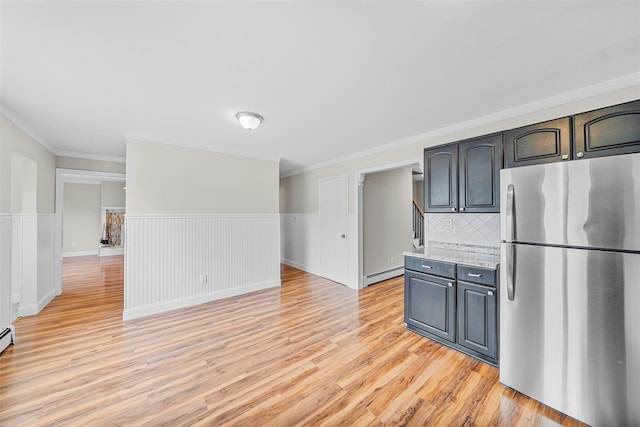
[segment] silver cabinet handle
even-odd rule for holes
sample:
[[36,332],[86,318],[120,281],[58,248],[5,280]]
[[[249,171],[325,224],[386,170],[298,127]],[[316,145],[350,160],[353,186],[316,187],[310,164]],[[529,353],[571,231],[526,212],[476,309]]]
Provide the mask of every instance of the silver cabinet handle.
[[453,287],[453,283],[452,282],[448,282],[447,285],[449,287]]
[[505,243],[506,267],[506,279],[507,295],[509,300],[513,301],[515,298],[515,289],[514,282],[516,269],[515,262],[515,245],[509,243]]
[[577,158],[581,158],[584,157],[584,153],[582,152],[577,152],[576,155]]
[[431,266],[422,264],[422,267],[428,269],[432,269],[433,267]]
[[460,210],[460,211],[464,211],[467,209],[465,207],[461,207]]
[[468,273],[468,276],[471,277],[478,278],[482,277],[482,274],[472,273]]
[[506,211],[506,243],[512,243],[515,238],[515,229],[514,204],[515,192],[513,184],[509,184],[507,188]]
[[493,291],[488,291],[488,295],[491,296],[495,295],[494,294]]
[[563,154],[562,156],[562,160],[567,160],[569,159],[569,155],[567,154]]
[[454,208],[453,206],[451,209],[452,212],[455,212],[456,210],[455,206]]

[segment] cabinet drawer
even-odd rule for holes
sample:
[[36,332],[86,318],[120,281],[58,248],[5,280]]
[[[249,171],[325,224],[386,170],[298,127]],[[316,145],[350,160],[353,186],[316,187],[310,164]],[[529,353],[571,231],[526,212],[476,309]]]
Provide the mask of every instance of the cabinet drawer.
[[455,278],[455,264],[423,258],[417,257],[405,256],[405,267],[406,269],[443,277],[451,278]]
[[480,284],[495,287],[497,284],[497,272],[496,270],[464,265],[457,265],[457,274],[458,280]]

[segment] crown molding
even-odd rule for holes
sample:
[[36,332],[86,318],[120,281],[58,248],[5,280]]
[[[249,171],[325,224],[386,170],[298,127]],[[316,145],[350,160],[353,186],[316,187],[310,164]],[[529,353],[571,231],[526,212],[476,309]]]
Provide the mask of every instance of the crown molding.
[[551,108],[605,94],[637,86],[640,91],[640,72],[638,72],[575,90],[556,95],[519,106],[494,113],[422,134],[389,143],[370,149],[327,161],[317,163],[306,167],[293,170],[280,177],[283,178],[342,163],[404,146],[426,141],[436,138],[449,135],[505,120],[538,112]]
[[78,152],[63,151],[55,151],[55,154],[60,157],[67,157],[84,159],[89,160],[106,161],[111,162],[122,163],[126,163],[126,157],[113,156],[94,154]]
[[232,155],[260,160],[280,162],[281,158],[280,156],[258,156],[253,153],[241,150],[233,150],[217,147],[209,147],[205,146],[201,143],[180,139],[170,138],[152,134],[134,131],[125,131],[125,139],[132,139],[149,142],[175,146],[212,152]]
[[41,145],[46,149],[52,153],[57,155],[56,150],[52,146],[48,144],[41,138],[36,135],[21,121],[16,113],[10,108],[3,103],[0,103],[0,113],[3,115],[10,121],[19,129]]

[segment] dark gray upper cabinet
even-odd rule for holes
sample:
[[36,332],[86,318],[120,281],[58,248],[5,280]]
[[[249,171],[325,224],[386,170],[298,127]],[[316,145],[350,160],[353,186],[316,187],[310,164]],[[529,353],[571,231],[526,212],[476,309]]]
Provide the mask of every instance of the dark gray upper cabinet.
[[499,212],[499,178],[502,165],[502,134],[495,134],[463,142],[458,144],[459,156],[459,212]]
[[504,167],[508,168],[561,161],[571,159],[571,117],[566,117],[545,122],[514,129],[504,132]]
[[424,185],[425,191],[425,212],[499,212],[499,171],[502,166],[502,134],[494,134],[456,143],[425,149],[424,155],[425,175]]
[[424,160],[425,176],[424,180],[425,202],[425,212],[457,212],[458,204],[457,175],[457,145],[453,144],[441,146],[424,150]]
[[574,119],[574,159],[587,158],[640,152],[640,100],[634,101],[576,115]]

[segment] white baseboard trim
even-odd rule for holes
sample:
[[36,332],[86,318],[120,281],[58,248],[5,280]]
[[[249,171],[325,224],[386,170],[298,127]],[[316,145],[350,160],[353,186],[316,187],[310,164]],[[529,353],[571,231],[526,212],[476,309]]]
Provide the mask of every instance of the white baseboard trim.
[[72,257],[89,256],[98,255],[98,251],[97,249],[95,250],[81,251],[77,251],[63,252],[63,258]]
[[300,270],[307,271],[308,271],[305,265],[302,264],[288,259],[281,259],[281,263]]
[[[312,274],[319,276],[324,277],[319,271],[315,271],[307,265],[288,259],[281,259],[281,263],[289,266],[306,272]],[[345,284],[345,286],[349,286],[347,285]]]
[[124,253],[124,249],[123,245],[118,247],[103,247],[99,249],[99,257],[118,255],[123,255]]
[[55,298],[55,293],[53,289],[51,289],[45,296],[38,301],[37,307],[38,313],[48,304]]
[[55,293],[53,289],[52,289],[42,298],[35,304],[20,305],[18,312],[18,317],[31,316],[36,315],[50,302],[54,299]]
[[19,308],[17,313],[18,317],[21,317],[37,315],[39,311],[38,310],[38,305],[36,304],[27,304],[25,305],[21,304]]
[[270,288],[282,286],[280,279],[273,279],[244,286],[232,289],[204,294],[175,300],[126,309],[123,312],[123,320],[125,321],[173,310],[187,307],[205,303],[226,298],[245,294]]
[[368,286],[372,284],[376,283],[396,277],[404,274],[404,267],[399,267],[394,269],[364,277],[363,282],[364,286]]

